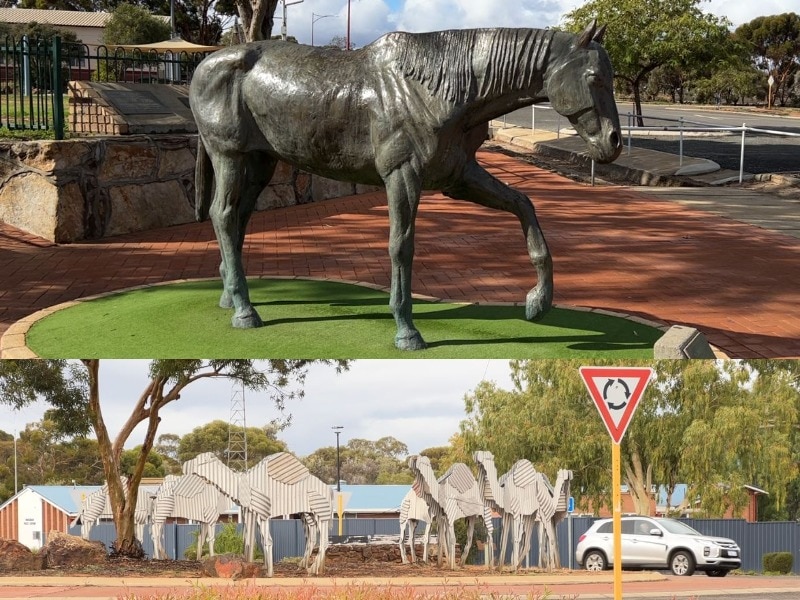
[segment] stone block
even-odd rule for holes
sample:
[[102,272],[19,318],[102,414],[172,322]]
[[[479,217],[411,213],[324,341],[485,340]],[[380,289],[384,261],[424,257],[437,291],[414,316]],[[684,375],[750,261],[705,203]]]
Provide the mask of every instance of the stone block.
[[54,240],[54,233],[58,201],[58,189],[45,177],[32,171],[12,178],[0,188],[0,220],[8,224],[48,240]]
[[112,143],[107,144],[98,175],[98,180],[101,185],[110,184],[120,181],[146,181],[155,179],[157,172],[157,148],[150,142],[134,143]]
[[654,344],[654,359],[711,359],[716,358],[704,335],[696,329],[686,326],[674,325]]
[[119,186],[110,189],[109,193],[111,210],[104,235],[115,235],[138,231],[143,231],[194,221],[194,212],[182,186],[176,180],[167,182],[156,182],[140,185],[135,184]]

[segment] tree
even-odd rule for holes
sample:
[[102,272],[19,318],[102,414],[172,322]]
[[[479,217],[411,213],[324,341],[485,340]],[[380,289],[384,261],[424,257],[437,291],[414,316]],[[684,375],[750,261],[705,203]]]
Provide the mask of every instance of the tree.
[[[615,71],[615,77],[625,82],[633,94],[636,114],[641,115],[641,91],[649,74],[661,65],[672,64],[686,69],[693,64],[708,62],[711,56],[723,55],[727,51],[728,21],[702,12],[699,8],[700,0],[591,0],[565,15],[565,25],[570,31],[581,32],[595,17],[599,23],[609,25],[603,44],[608,53]],[[644,124],[639,116],[639,125]]]
[[783,107],[787,103],[795,75],[800,69],[800,15],[793,13],[759,17],[735,29],[735,36],[745,44],[756,66],[775,78],[775,95]]
[[[240,434],[242,429],[220,420],[216,420],[197,428],[182,437],[178,445],[177,454],[178,460],[181,464],[203,452],[212,452],[224,462],[228,462],[226,452],[231,429]],[[268,426],[263,428],[249,427],[246,430],[248,461],[248,468],[253,466],[268,455],[287,450],[285,443],[276,439],[277,430],[276,426]]]
[[156,18],[145,8],[130,4],[122,3],[113,11],[113,15],[106,24],[102,40],[106,44],[145,44],[157,42],[169,39],[170,35],[170,25],[161,20]]
[[[86,436],[91,429],[96,436],[118,537],[113,544],[113,554],[139,558],[143,556],[141,542],[135,538],[134,513],[138,488],[154,444],[160,419],[159,412],[166,405],[177,400],[188,387],[200,381],[213,378],[226,378],[238,380],[249,390],[266,394],[279,411],[284,411],[286,402],[303,396],[302,387],[310,360],[271,360],[258,363],[251,360],[155,360],[150,362],[148,369],[149,380],[138,397],[132,400],[130,415],[117,435],[112,439],[103,416],[100,393],[100,360],[40,360],[0,361],[0,401],[15,407],[22,407],[41,397],[53,407],[49,412],[58,431],[66,435]],[[121,462],[124,445],[136,427],[145,423],[146,429],[142,445],[130,472],[127,489],[123,488]],[[347,367],[346,361],[338,361],[338,369]]]
[[231,15],[238,14],[246,42],[254,41],[267,40],[271,38],[274,25],[274,16],[279,0],[218,0],[213,7],[218,14]]
[[[347,444],[339,448],[339,468],[342,480],[349,484],[392,484],[411,483],[412,478],[404,460],[409,450],[405,444],[390,435],[375,441],[356,438],[349,440]],[[326,446],[317,450],[301,460],[312,473],[323,481],[335,484],[337,476],[337,459],[335,446]]]
[[[752,484],[767,488],[781,501],[790,482],[797,477],[797,466],[791,455],[796,441],[792,438],[800,401],[787,376],[769,376],[770,361],[757,366],[730,361],[722,363],[694,360],[645,363],[656,371],[622,443],[622,479],[629,487],[638,513],[649,513],[653,485],[663,485],[670,496],[678,482],[688,483],[690,496],[700,495],[705,513],[720,517],[728,508],[739,511],[747,501],[743,485]],[[574,472],[573,489],[580,490],[579,505],[584,509],[609,504],[610,440],[578,374],[579,361],[512,361],[513,390],[503,390],[490,383],[481,383],[465,400],[467,416],[461,427],[467,450],[488,449],[494,453],[499,470],[505,470],[518,458],[526,458],[552,477],[558,468],[568,468]]]

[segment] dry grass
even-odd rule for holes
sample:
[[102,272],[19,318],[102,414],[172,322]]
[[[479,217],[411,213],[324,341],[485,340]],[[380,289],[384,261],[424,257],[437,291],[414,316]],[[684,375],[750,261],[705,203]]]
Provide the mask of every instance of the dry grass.
[[437,589],[420,590],[409,585],[385,586],[355,584],[329,587],[317,587],[312,585],[277,589],[267,589],[254,585],[235,586],[220,588],[201,586],[174,591],[164,594],[140,595],[136,594],[121,596],[119,600],[499,600],[512,597],[516,600],[576,600],[577,596],[555,598],[549,592],[539,593],[515,594],[492,592],[478,585],[443,586]]

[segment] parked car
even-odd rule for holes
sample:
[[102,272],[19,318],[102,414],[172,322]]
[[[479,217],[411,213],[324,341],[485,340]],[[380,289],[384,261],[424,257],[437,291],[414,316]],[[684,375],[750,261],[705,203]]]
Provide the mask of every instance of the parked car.
[[[623,568],[669,569],[674,575],[689,576],[697,570],[705,572],[708,576],[721,577],[741,566],[741,551],[735,540],[704,535],[684,523],[674,519],[635,516],[621,518],[621,551]],[[577,563],[588,570],[599,571],[609,568],[613,563],[614,554],[613,519],[604,519],[596,522],[579,538],[575,554]]]

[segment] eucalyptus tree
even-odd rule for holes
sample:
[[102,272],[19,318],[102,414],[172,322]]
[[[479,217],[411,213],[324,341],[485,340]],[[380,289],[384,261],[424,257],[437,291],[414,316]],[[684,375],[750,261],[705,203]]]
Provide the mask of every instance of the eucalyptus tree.
[[[204,452],[213,452],[223,463],[227,461],[227,451],[230,434],[242,434],[242,427],[221,420],[215,420],[194,429],[180,438],[177,448],[177,458],[180,464]],[[281,428],[274,424],[270,424],[264,427],[247,427],[245,432],[246,436],[248,467],[253,466],[268,455],[288,450],[285,443],[277,439],[277,432]]]
[[776,15],[759,17],[738,27],[735,32],[735,37],[744,43],[755,65],[765,73],[764,82],[770,74],[775,81],[775,96],[783,106],[789,101],[795,75],[800,71],[800,15],[793,12]]
[[608,53],[614,69],[616,78],[626,83],[633,94],[636,114],[641,115],[641,90],[651,72],[663,65],[670,64],[685,68],[691,65],[709,62],[729,52],[729,20],[704,13],[699,9],[702,0],[590,0],[565,15],[564,19],[567,30],[578,32],[596,17],[598,23],[609,25],[603,43]]
[[[787,486],[796,476],[797,468],[792,459],[794,426],[798,412],[797,392],[787,383],[767,385],[759,369],[746,362],[691,361],[626,362],[626,366],[653,366],[655,373],[621,444],[623,482],[628,486],[638,513],[648,514],[653,497],[653,486],[664,486],[670,496],[679,482],[689,484],[689,497],[700,496],[705,513],[720,516],[728,509],[741,510],[748,499],[744,484],[762,484],[779,497],[785,495]],[[573,487],[582,510],[609,504],[610,439],[578,373],[581,361],[517,361],[511,362],[513,389],[506,390],[484,381],[465,400],[467,418],[460,426],[466,449],[488,449],[494,453],[498,470],[507,469],[516,459],[527,458],[540,470],[553,476],[560,467],[574,471]],[[615,364],[610,361],[594,361],[598,365]]]
[[[19,408],[41,398],[53,407],[48,412],[58,430],[66,435],[85,436],[93,432],[96,438],[117,532],[112,550],[114,554],[131,557],[143,557],[141,542],[136,539],[134,522],[135,500],[140,482],[155,442],[162,408],[186,395],[189,387],[207,379],[225,378],[240,381],[244,387],[258,393],[280,411],[285,409],[286,403],[303,395],[302,387],[311,361],[297,360],[155,360],[137,367],[147,371],[147,378],[140,393],[131,392],[130,413],[120,431],[114,437],[108,430],[101,401],[100,384],[100,360],[88,359],[80,361],[48,360],[0,361],[0,402]],[[144,425],[145,433],[138,455],[130,468],[127,490],[123,488],[121,458],[125,444],[138,425]],[[346,368],[347,362],[336,362],[338,368]]]

